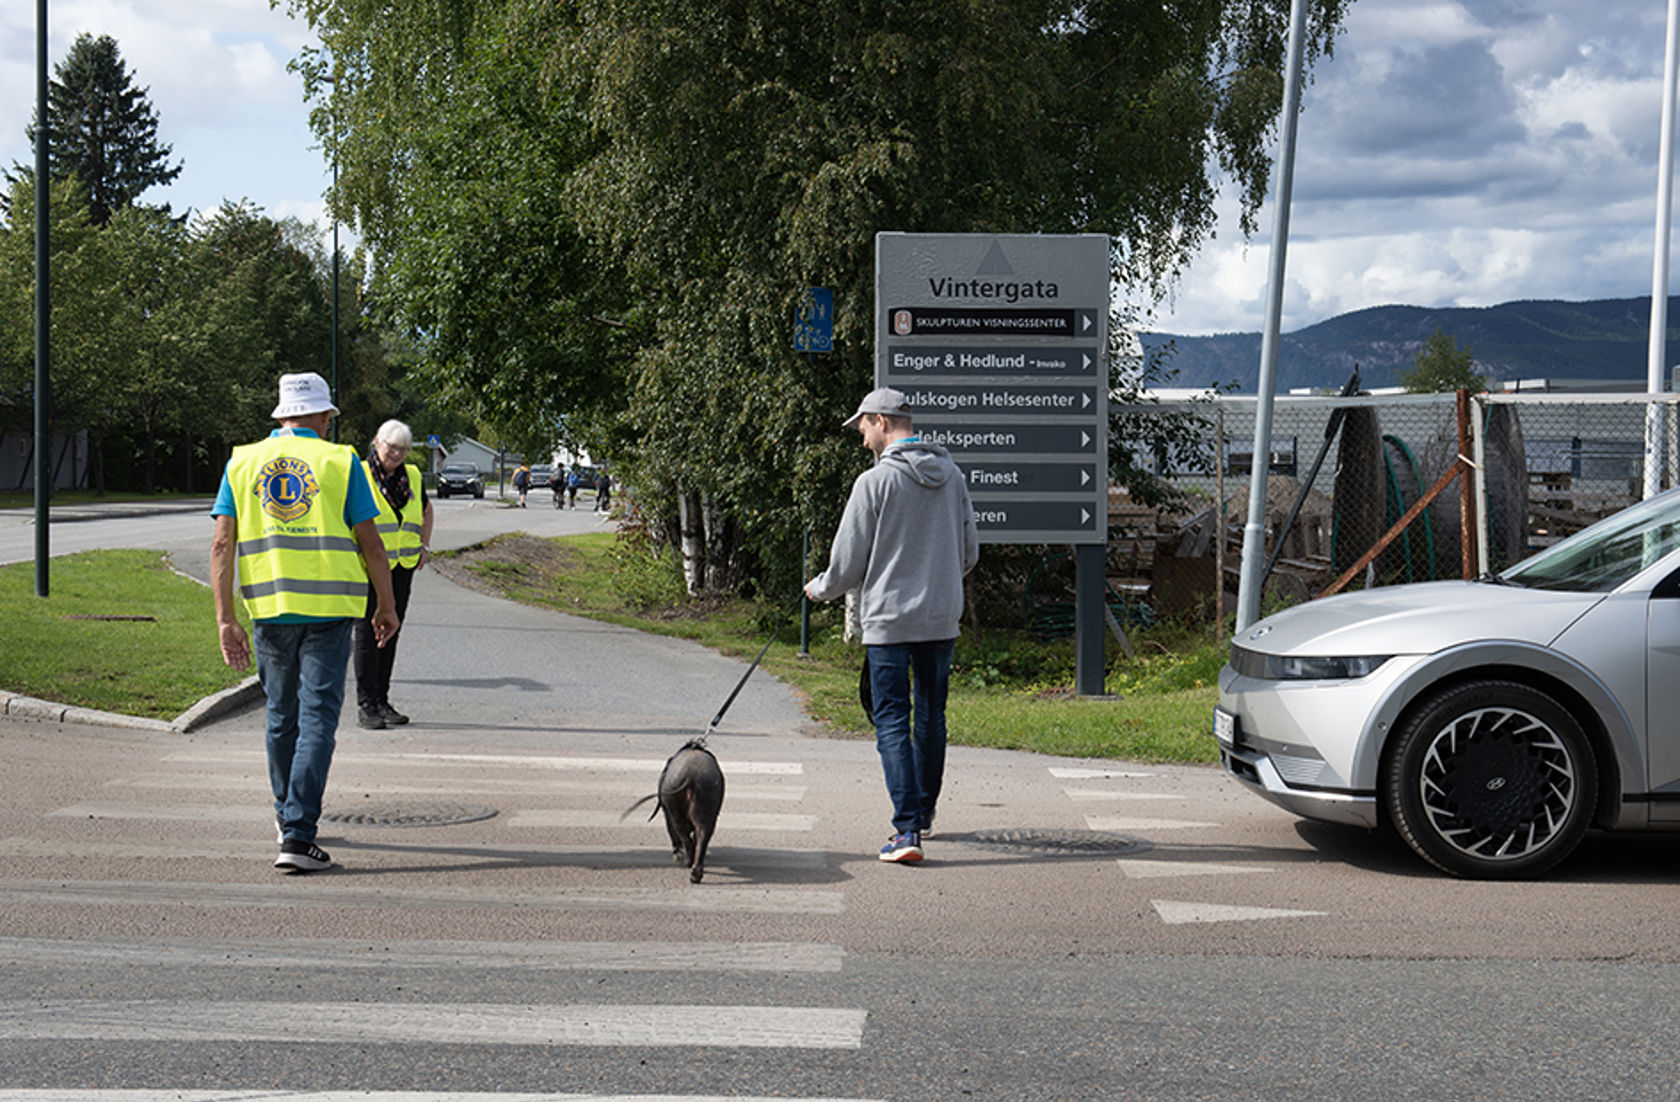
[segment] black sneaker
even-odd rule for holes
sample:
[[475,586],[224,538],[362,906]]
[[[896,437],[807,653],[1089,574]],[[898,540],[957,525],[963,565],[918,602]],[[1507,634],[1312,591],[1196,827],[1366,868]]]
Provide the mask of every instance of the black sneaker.
[[288,839],[281,843],[280,853],[273,865],[277,868],[308,872],[324,870],[333,867],[333,862],[329,854],[311,842],[298,839]]
[[395,726],[405,725],[410,722],[409,716],[399,712],[387,702],[380,706],[380,715],[387,724]]
[[387,728],[387,723],[383,713],[377,709],[373,710],[359,709],[357,723],[359,727],[372,730],[381,730]]

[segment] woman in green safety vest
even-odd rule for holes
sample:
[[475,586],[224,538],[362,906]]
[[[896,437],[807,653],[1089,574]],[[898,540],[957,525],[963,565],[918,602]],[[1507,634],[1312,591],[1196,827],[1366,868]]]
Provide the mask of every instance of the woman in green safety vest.
[[[413,440],[411,428],[401,421],[389,420],[379,428],[363,464],[379,513],[375,522],[391,566],[393,594],[399,619],[405,618],[414,575],[427,562],[434,514],[422,483],[419,469],[405,462]],[[381,647],[376,642],[371,618],[375,610],[371,602],[354,628],[353,659],[357,688],[358,726],[375,730],[408,723],[409,717],[395,709],[388,699],[398,636],[394,636]]]

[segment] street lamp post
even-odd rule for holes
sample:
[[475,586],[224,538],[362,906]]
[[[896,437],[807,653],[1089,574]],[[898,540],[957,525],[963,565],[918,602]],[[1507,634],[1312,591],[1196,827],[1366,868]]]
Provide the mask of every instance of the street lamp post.
[[50,460],[50,206],[47,21],[47,0],[37,0],[37,93],[35,195],[35,259],[36,277],[35,300],[35,387],[34,432],[35,484],[35,595],[49,597],[49,512],[51,467]]
[[[329,209],[332,219],[332,270],[331,351],[332,392],[335,403],[342,406],[339,384],[340,346],[340,305],[339,282],[340,268],[339,245],[339,225],[336,213],[336,204],[338,181],[338,144],[336,98],[336,77],[328,75],[321,78],[333,88],[332,99],[329,105],[332,121],[332,189],[329,196]],[[334,442],[339,440],[339,418],[334,418],[331,424],[331,435]]]

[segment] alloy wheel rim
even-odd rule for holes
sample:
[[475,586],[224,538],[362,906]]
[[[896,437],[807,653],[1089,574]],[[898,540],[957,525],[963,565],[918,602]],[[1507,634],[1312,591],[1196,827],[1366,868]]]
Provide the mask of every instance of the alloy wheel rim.
[[1511,708],[1487,708],[1466,713],[1449,722],[1431,740],[1424,754],[1417,784],[1422,806],[1436,835],[1452,848],[1480,860],[1500,862],[1519,860],[1544,848],[1562,830],[1577,802],[1578,779],[1572,754],[1553,729],[1531,713]]

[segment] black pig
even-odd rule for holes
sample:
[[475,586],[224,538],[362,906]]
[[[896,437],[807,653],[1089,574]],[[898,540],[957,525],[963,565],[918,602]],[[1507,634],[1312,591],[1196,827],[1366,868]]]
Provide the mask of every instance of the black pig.
[[662,810],[672,843],[674,860],[690,869],[690,882],[698,883],[703,879],[705,855],[724,799],[725,778],[716,758],[705,746],[703,740],[695,739],[688,742],[668,760],[661,774],[656,795],[646,797],[634,804],[626,813],[651,800],[657,800],[654,816]]

